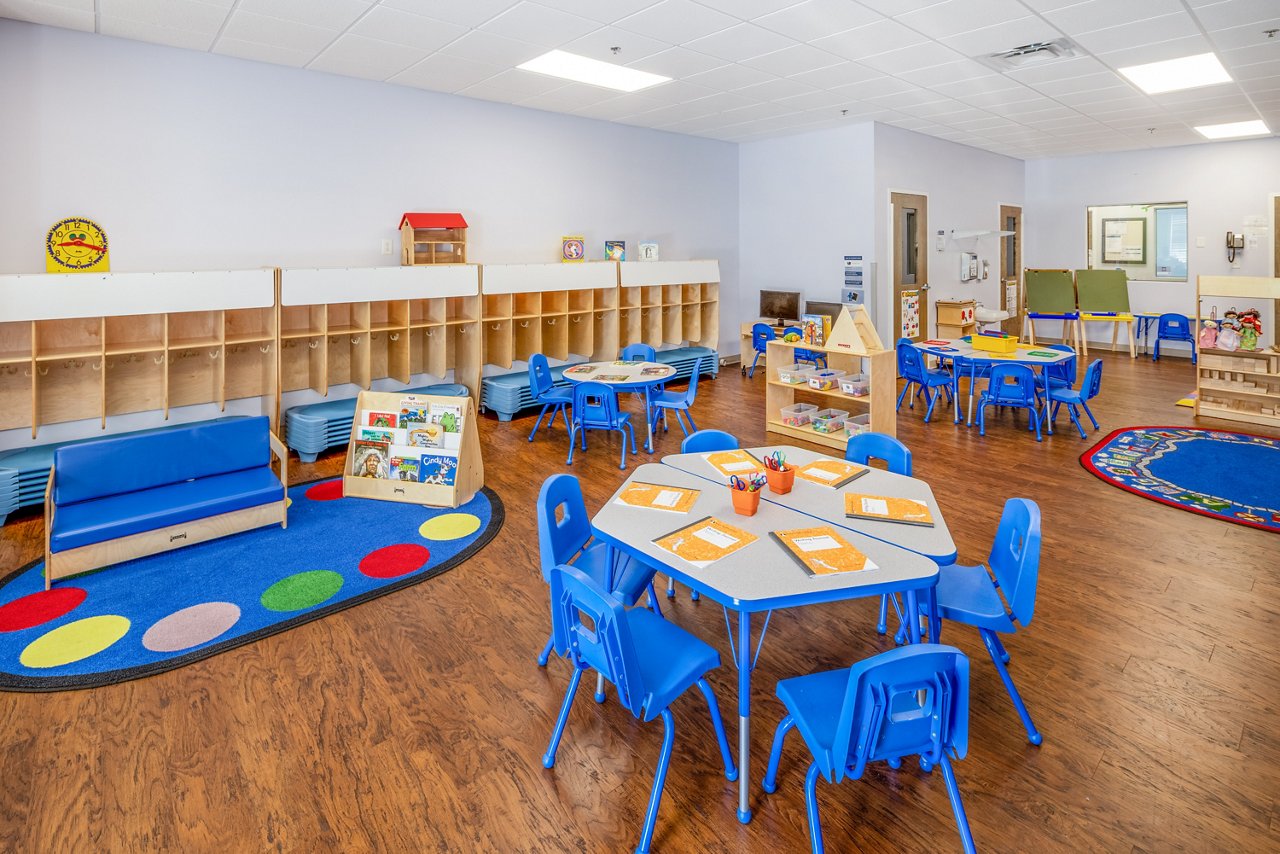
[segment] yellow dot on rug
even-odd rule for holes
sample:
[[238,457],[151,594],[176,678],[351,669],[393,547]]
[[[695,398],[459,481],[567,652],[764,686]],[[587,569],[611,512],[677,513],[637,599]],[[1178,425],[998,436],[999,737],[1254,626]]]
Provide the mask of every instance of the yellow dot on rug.
[[19,659],[23,666],[31,668],[51,668],[73,663],[84,659],[103,651],[121,639],[129,630],[131,623],[126,617],[115,615],[102,615],[78,620],[48,632],[30,643],[22,652]]
[[458,539],[474,533],[480,528],[481,521],[477,516],[467,513],[448,513],[436,517],[425,522],[419,527],[419,532],[424,538],[437,541]]

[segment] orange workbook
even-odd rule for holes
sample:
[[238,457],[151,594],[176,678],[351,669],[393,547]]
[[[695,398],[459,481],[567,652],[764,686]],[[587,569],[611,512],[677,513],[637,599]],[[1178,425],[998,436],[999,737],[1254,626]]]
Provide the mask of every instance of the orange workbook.
[[698,567],[705,567],[753,543],[758,539],[755,535],[713,517],[708,516],[654,540],[659,547]]
[[762,462],[746,451],[738,450],[711,452],[703,456],[705,460],[726,478],[736,475],[745,479],[751,475],[765,473],[765,467]]
[[869,471],[868,467],[845,461],[832,458],[820,458],[797,468],[796,473],[797,477],[822,485],[837,488],[844,486]]
[[925,501],[916,499],[845,493],[845,514],[847,518],[862,519],[931,527],[935,525],[931,512]]
[[812,576],[820,576],[879,568],[865,554],[851,544],[832,526],[813,527],[772,532],[772,536],[787,550],[801,567]]
[[681,487],[655,484],[636,481],[627,486],[617,498],[617,503],[629,506],[646,508],[679,513],[686,513],[690,511],[700,494],[700,490]]

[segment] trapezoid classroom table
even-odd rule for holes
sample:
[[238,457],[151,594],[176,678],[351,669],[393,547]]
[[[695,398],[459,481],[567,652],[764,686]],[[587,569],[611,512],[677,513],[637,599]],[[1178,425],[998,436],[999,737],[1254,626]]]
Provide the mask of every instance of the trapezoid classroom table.
[[[617,552],[659,568],[692,589],[738,614],[737,644],[729,633],[738,672],[739,742],[739,821],[750,822],[750,674],[755,662],[751,654],[751,618],[753,613],[902,592],[908,613],[918,613],[920,591],[924,592],[930,614],[937,614],[936,590],[939,565],[922,555],[846,529],[839,532],[876,565],[872,569],[811,577],[770,534],[775,531],[815,527],[814,517],[770,501],[762,501],[755,516],[735,515],[729,488],[669,465],[643,464],[630,475],[592,520],[593,534]],[[706,517],[714,517],[757,537],[754,542],[702,568],[656,545],[655,540]],[[690,511],[682,513],[619,504],[618,496],[634,482],[700,490]],[[908,627],[911,643],[920,642],[919,621],[909,620]],[[767,616],[758,644],[762,646],[768,623]]]

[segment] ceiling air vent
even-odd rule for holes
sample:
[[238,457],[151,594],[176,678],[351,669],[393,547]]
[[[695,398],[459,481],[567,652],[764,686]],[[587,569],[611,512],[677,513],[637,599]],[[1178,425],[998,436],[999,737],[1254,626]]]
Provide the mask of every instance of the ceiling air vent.
[[978,58],[981,62],[999,71],[1009,71],[1048,63],[1060,59],[1076,56],[1078,51],[1075,45],[1065,37],[1051,41],[1028,44]]

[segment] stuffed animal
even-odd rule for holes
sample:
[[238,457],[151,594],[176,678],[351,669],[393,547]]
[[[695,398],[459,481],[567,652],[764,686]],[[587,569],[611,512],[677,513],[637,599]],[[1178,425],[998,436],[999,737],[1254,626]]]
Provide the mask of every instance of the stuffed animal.
[[1211,349],[1216,348],[1218,336],[1217,323],[1212,320],[1205,320],[1199,336],[1198,343],[1200,348],[1205,349]]
[[1234,351],[1239,349],[1241,341],[1241,333],[1232,325],[1230,325],[1228,321],[1224,320],[1217,336],[1217,349],[1229,351]]
[[1240,334],[1241,338],[1240,345],[1240,350],[1253,351],[1257,350],[1257,346],[1259,329],[1257,324],[1252,317],[1246,317],[1241,320],[1241,327]]

